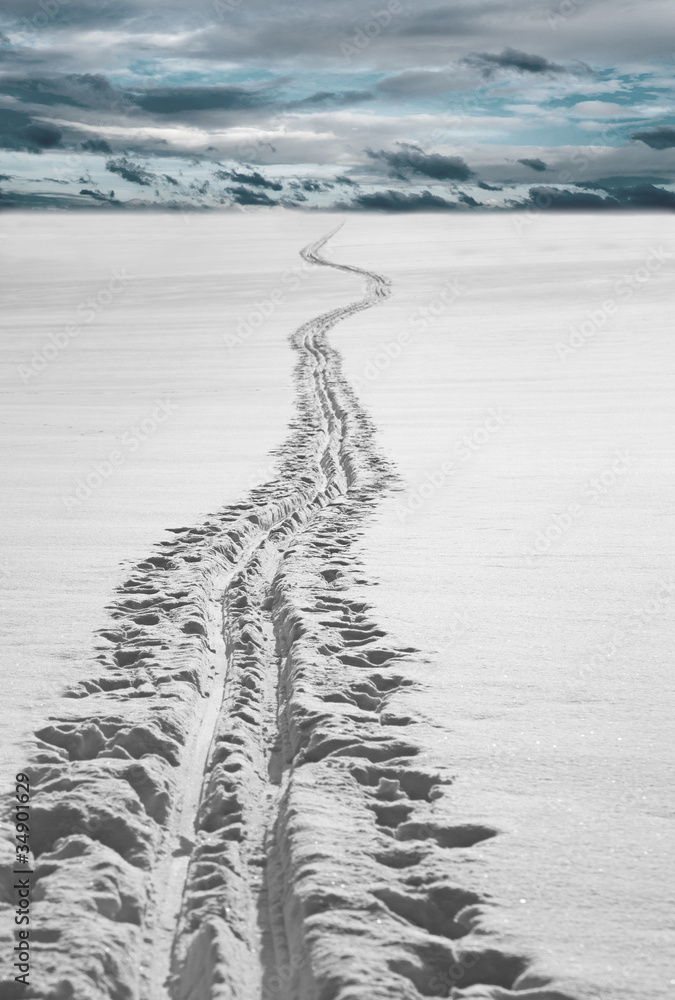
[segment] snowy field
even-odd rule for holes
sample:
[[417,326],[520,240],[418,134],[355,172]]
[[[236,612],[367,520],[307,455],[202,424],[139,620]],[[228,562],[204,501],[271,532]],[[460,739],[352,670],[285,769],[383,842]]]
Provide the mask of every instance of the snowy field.
[[673,802],[666,791],[674,760],[669,733],[673,702],[672,656],[675,577],[673,347],[670,327],[675,256],[669,218],[648,215],[603,217],[571,215],[448,220],[352,222],[335,237],[333,259],[380,269],[393,280],[394,294],[382,307],[344,323],[333,337],[403,479],[402,492],[384,503],[367,537],[366,564],[379,585],[371,596],[379,620],[431,655],[422,712],[429,721],[428,739],[457,771],[452,800],[458,816],[492,822],[504,832],[480,852],[474,877],[486,879],[500,905],[490,919],[532,947],[561,979],[579,976],[582,997],[669,998],[675,986],[675,968],[666,955],[672,942]]
[[[279,212],[213,216],[6,214],[3,218],[3,472],[3,791],[41,733],[33,822],[45,869],[34,912],[44,929],[34,966],[41,997],[65,980],[74,997],[203,1000],[215,995],[243,1000],[377,1000],[434,996],[496,1000],[665,1000],[673,994],[672,728],[675,567],[671,298],[675,253],[665,214],[333,216]],[[298,254],[344,222],[326,244]],[[8,920],[0,922],[4,961]]]

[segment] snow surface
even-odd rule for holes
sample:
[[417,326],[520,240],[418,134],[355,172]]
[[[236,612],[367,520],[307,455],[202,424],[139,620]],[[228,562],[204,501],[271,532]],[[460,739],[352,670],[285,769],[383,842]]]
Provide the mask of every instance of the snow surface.
[[[309,1000],[328,987],[343,1000],[440,995],[489,998],[660,1000],[672,994],[672,806],[669,802],[673,574],[672,349],[666,309],[675,261],[666,216],[356,217],[305,258],[365,270],[361,274],[311,264],[294,292],[287,277],[300,249],[344,218],[254,214],[240,217],[5,216],[9,310],[3,346],[14,450],[3,492],[12,538],[2,565],[11,657],[3,668],[5,769],[22,758],[16,741],[49,712],[56,721],[41,731],[41,849],[52,873],[40,881],[44,921],[63,919],[71,936],[44,952],[46,983],[68,970],[78,997],[166,995],[160,980],[171,970],[171,997],[240,996]],[[115,265],[137,276],[47,369],[24,382],[15,368],[108,282]],[[248,484],[270,480],[268,451],[286,439],[295,362],[285,338],[301,325],[295,382],[302,420],[282,450],[284,475],[239,504]],[[72,510],[63,501],[114,447],[129,449],[115,473]],[[226,346],[240,318],[279,288],[283,297],[258,333]],[[123,435],[165,399],[178,406],[134,452]],[[132,970],[140,921],[154,947],[139,982]],[[126,677],[121,695],[95,682],[91,658],[98,649],[108,681]],[[115,633],[93,643],[115,591]],[[379,434],[350,394],[326,331]],[[66,709],[53,696],[80,678],[85,681]],[[221,648],[217,610],[225,594],[225,647]],[[143,562],[152,543],[163,543],[166,557]],[[278,687],[271,677],[274,636],[280,657]],[[202,524],[203,529],[171,535],[163,529]],[[560,347],[587,321],[572,351]],[[89,963],[98,988],[82,986]],[[105,869],[105,891],[91,879]]]
[[[456,775],[452,803],[458,817],[496,824],[503,833],[482,848],[475,872],[499,903],[491,921],[531,947],[549,972],[580,980],[584,997],[662,998],[673,996],[674,806],[668,788],[673,769],[673,609],[675,605],[675,483],[672,312],[675,248],[668,216],[644,215],[507,217],[352,220],[331,242],[332,259],[378,268],[392,279],[394,295],[380,308],[342,323],[332,338],[403,479],[402,493],[385,501],[367,533],[363,559],[379,585],[369,594],[378,621],[433,656],[425,669],[426,691],[415,693],[415,707],[430,721],[427,737]],[[591,312],[586,340],[571,353],[559,350]],[[573,503],[581,509],[559,533],[555,526]],[[628,453],[627,472],[613,473],[616,452]],[[422,330],[419,309],[438,311]],[[394,359],[400,333],[412,335]],[[609,299],[617,308],[601,316]],[[445,309],[438,306],[449,283]]]

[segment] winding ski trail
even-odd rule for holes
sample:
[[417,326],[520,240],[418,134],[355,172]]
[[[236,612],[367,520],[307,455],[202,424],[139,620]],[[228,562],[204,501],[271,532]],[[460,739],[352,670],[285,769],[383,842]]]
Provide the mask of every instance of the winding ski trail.
[[374,428],[342,374],[340,358],[326,336],[341,320],[384,301],[391,291],[387,278],[322,256],[332,232],[301,252],[306,261],[354,273],[367,283],[364,297],[308,321],[293,334],[299,413],[281,450],[278,477],[194,527],[181,527],[135,568],[110,605],[111,624],[101,630],[98,672],[67,693],[73,708],[36,732],[32,816],[36,858],[34,984],[30,993],[15,992],[10,971],[0,983],[0,995],[61,1000],[418,1000],[423,996],[564,1000],[563,995],[527,978],[528,962],[480,932],[481,894],[451,881],[443,864],[448,851],[465,850],[498,834],[491,826],[443,824],[435,809],[453,775],[421,765],[424,749],[414,737],[416,718],[389,707],[395,693],[422,683],[416,649],[393,646],[353,588],[366,582],[354,548],[364,520],[397,478],[374,444]]

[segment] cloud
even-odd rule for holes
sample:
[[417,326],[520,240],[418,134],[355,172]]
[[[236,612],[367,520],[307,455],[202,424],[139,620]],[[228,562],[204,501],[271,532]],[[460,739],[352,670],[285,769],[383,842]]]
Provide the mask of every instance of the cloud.
[[97,112],[113,123],[127,120],[138,129],[152,121],[198,119],[214,122],[216,128],[223,123],[222,116],[214,120],[215,115],[229,114],[227,125],[238,118],[250,122],[254,111],[257,115],[322,111],[354,107],[375,97],[372,92],[365,90],[320,90],[295,100],[289,100],[282,91],[289,78],[281,77],[274,81],[244,85],[224,84],[127,87],[116,87],[102,73],[61,75],[9,76],[0,79],[0,91],[30,108],[50,108],[60,118],[80,122],[88,118],[87,112]]
[[426,70],[410,69],[391,76],[386,77],[378,82],[374,88],[377,92],[389,97],[408,100],[427,97],[450,92],[472,90],[480,80],[475,73],[460,72],[456,70]]
[[246,184],[276,191],[280,191],[284,188],[282,184],[268,179],[256,171],[250,174],[236,171],[237,170],[220,170],[215,172],[215,177],[222,180],[231,180],[241,184]]
[[33,122],[22,128],[22,133],[28,140],[32,144],[42,149],[48,149],[58,145],[62,138],[62,131],[51,124],[39,122]]
[[471,196],[466,193],[462,192],[458,194],[458,200],[462,203],[472,208],[476,208],[483,207],[483,203],[478,201]]
[[662,150],[675,147],[675,127],[672,126],[662,125],[632,133],[629,138],[633,140],[637,140],[641,141],[653,149]]
[[576,186],[590,189],[607,191],[619,202],[625,207],[642,209],[657,208],[661,209],[675,208],[675,193],[658,186],[643,179],[637,184],[626,184],[632,178],[611,177],[597,182],[577,182]]
[[502,186],[497,186],[491,185],[483,181],[477,182],[477,187],[484,190],[496,192],[503,190]]
[[81,195],[88,196],[99,202],[106,202],[104,203],[119,205],[121,203],[115,199],[113,190],[107,195],[97,190],[82,188],[79,193]]
[[546,186],[530,187],[528,199],[508,202],[513,207],[519,209],[525,208],[544,211],[553,210],[584,210],[620,208],[620,203],[615,197],[603,197],[585,192],[573,191]]
[[563,66],[552,62],[541,56],[529,54],[509,47],[503,50],[499,55],[483,52],[470,53],[461,61],[477,70],[485,77],[491,77],[499,70],[509,70],[524,74],[545,75],[565,74],[569,71]]
[[457,203],[448,201],[425,190],[418,194],[407,194],[389,189],[389,190],[357,195],[348,206],[337,205],[333,208],[345,207],[353,209],[400,212],[446,211],[458,209]]
[[538,172],[542,172],[547,170],[547,164],[539,158],[522,158],[516,161]]
[[596,100],[578,102],[569,109],[571,113],[584,117],[606,119],[606,118],[629,117],[635,113],[633,109],[629,106],[607,101]]
[[370,91],[361,90],[341,92],[321,91],[304,98],[289,102],[285,105],[286,109],[291,110],[304,108],[341,107],[348,107],[368,101],[373,100],[375,95]]
[[653,175],[632,176],[630,175],[615,175],[597,178],[595,181],[582,181],[574,182],[574,186],[585,188],[606,190],[611,192],[617,188],[623,188],[648,184],[656,185],[667,184],[671,183],[671,178]]
[[251,205],[274,206],[279,203],[262,192],[258,191],[252,191],[243,187],[237,187],[235,188],[228,188],[228,192],[234,203],[241,205]]
[[405,178],[411,175],[419,175],[441,181],[465,181],[474,176],[472,171],[460,156],[447,156],[435,153],[428,154],[418,147],[407,143],[399,143],[399,151],[391,151],[381,150],[377,152],[369,149],[365,151],[371,159],[384,161],[389,167],[391,176]]
[[116,160],[108,160],[106,163],[106,168],[109,172],[117,174],[127,181],[144,186],[150,186],[157,181],[156,175],[148,171],[144,168],[123,157]]
[[112,150],[108,142],[102,139],[98,139],[90,138],[80,143],[81,148],[86,151],[98,153],[111,154]]
[[640,209],[657,208],[668,208],[675,209],[675,193],[650,184],[641,184],[641,185],[623,188],[617,188],[613,190],[613,194],[629,207]]
[[105,75],[99,73],[71,74],[56,76],[4,76],[1,81],[2,91],[9,96],[25,104],[36,106],[104,110],[124,112],[134,107],[134,100],[123,91],[113,87]]
[[20,150],[38,153],[45,149],[50,149],[60,144],[63,135],[60,129],[51,124],[36,120],[22,112],[17,112],[10,109],[0,109],[0,148],[19,151]]
[[306,178],[292,183],[291,187],[295,189],[299,189],[306,192],[315,193],[326,191],[331,189],[335,186],[327,181],[323,181]]
[[134,96],[135,103],[143,110],[159,115],[178,115],[188,112],[249,109],[264,103],[270,99],[264,91],[249,90],[238,86],[217,86],[201,87],[192,86],[188,87],[168,87],[149,89],[142,93]]

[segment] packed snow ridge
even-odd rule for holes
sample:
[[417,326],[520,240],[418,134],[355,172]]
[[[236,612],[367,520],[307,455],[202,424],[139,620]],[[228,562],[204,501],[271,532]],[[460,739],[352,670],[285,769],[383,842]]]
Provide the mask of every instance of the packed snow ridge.
[[[486,825],[447,825],[436,810],[453,775],[426,767],[414,714],[399,715],[388,706],[395,693],[423,684],[418,650],[393,646],[359,595],[366,581],[354,548],[365,520],[383,494],[397,487],[396,474],[374,445],[374,429],[341,372],[340,357],[327,341],[329,330],[346,317],[376,305],[391,293],[387,278],[352,266],[331,263],[320,254],[332,232],[301,252],[306,261],[357,273],[367,282],[364,298],[313,319],[294,332],[298,409],[291,436],[280,451],[278,477],[196,527],[180,527],[134,570],[115,596],[93,675],[68,692],[69,709],[37,731],[30,773],[35,793],[31,810],[35,853],[31,988],[13,982],[10,903],[3,903],[1,996],[67,1000],[412,1000],[430,996],[488,1000],[568,1000],[565,995],[528,970],[528,958],[500,945],[480,924],[489,899],[449,878],[447,857],[499,834]],[[13,849],[4,841],[6,899],[11,899]]]

